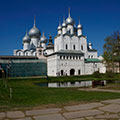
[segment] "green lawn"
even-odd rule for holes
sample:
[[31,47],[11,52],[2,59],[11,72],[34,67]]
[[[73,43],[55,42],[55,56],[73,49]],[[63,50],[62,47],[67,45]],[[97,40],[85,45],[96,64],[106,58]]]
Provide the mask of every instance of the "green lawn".
[[[42,81],[46,81],[45,79],[43,80],[42,78],[32,79],[22,79],[16,78],[18,79],[9,79],[8,82],[8,88],[6,89],[5,90],[4,85],[2,79],[0,81],[0,110],[2,110],[12,108],[12,109],[16,107],[18,108],[29,107],[45,105],[53,104],[58,105],[68,104],[82,102],[87,102],[98,101],[107,99],[120,98],[120,93],[116,93],[98,92],[94,92],[80,91],[76,89],[78,88],[51,88],[41,87],[34,84]],[[9,90],[10,86],[13,90],[13,97],[11,100],[9,97]],[[66,78],[69,79],[69,77]],[[60,77],[59,79],[61,79]]]

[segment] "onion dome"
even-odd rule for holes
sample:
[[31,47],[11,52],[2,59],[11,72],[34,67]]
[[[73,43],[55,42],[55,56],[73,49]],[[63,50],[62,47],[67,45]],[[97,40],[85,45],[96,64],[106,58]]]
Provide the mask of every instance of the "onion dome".
[[68,17],[66,20],[66,24],[69,24],[74,25],[74,21],[71,17],[70,14],[70,10],[69,8]]
[[26,30],[26,34],[23,38],[23,42],[28,42],[29,44],[31,40],[29,36],[28,35],[27,31]]
[[43,31],[43,33],[41,39],[40,38],[41,43],[46,43],[47,42],[47,38],[45,36]]
[[90,46],[92,46],[92,43],[90,42],[87,44]]
[[59,25],[57,29],[60,30],[62,29],[61,24],[59,21]]
[[79,23],[77,27],[79,29],[83,28],[82,27],[82,25],[80,23],[80,17],[79,19]]
[[29,31],[29,36],[32,37],[38,37],[39,38],[41,34],[39,30],[36,26],[36,22],[34,18],[34,24],[33,28]]
[[64,19],[63,17],[63,20],[62,27],[66,27],[65,17]]

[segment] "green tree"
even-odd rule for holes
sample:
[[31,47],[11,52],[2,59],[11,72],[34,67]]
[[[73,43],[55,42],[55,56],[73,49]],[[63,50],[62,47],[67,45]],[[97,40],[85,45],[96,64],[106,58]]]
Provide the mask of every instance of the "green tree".
[[116,67],[119,67],[119,73],[120,71],[120,33],[118,32],[113,32],[115,33],[111,35],[106,38],[105,39],[105,43],[103,47],[104,49],[104,55],[103,53],[104,60],[106,63],[107,68],[109,71],[116,72],[115,69],[116,71]]

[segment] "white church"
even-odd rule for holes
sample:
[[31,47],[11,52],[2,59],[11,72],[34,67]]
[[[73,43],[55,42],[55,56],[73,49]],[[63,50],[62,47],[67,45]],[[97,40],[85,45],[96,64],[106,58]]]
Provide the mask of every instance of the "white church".
[[80,21],[79,19],[79,23],[76,28],[75,26],[76,26],[74,21],[71,17],[70,12],[70,10],[69,10],[67,19],[64,18],[62,24],[59,23],[59,25],[57,29],[58,31],[58,33],[54,39],[54,45],[53,43],[52,38],[50,35],[48,45],[47,43],[47,39],[43,32],[42,37],[40,31],[36,26],[36,21],[34,18],[34,24],[33,28],[30,29],[29,33],[26,32],[26,34],[23,38],[23,49],[14,50],[14,56],[37,56],[39,60],[40,59],[46,59],[47,61],[47,72],[48,76],[61,76],[80,75],[87,75],[92,74],[96,71],[99,71],[100,73],[104,73],[106,72],[106,68],[102,62],[102,57],[98,57],[97,50],[93,49],[92,47],[92,43],[87,43],[87,37],[83,35],[82,28],[82,24],[81,26]]

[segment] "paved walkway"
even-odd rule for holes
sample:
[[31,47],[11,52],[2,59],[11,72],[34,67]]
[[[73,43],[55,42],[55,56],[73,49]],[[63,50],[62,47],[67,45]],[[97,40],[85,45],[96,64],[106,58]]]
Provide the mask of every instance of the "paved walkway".
[[0,112],[0,120],[120,120],[120,99],[116,99],[112,100],[107,100],[99,102],[95,102],[86,104],[82,104],[69,106],[66,106],[62,108],[57,108],[39,109],[35,109],[23,111],[14,111]]
[[114,90],[106,89],[94,88],[81,88],[77,90],[90,91],[96,91],[107,92],[111,92],[120,93],[120,90]]

